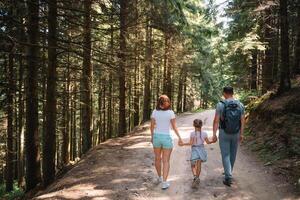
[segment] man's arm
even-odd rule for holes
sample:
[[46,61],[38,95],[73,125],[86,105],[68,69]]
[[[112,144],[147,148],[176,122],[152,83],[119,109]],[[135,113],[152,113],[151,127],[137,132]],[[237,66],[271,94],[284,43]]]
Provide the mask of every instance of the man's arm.
[[217,131],[219,128],[219,120],[220,118],[217,112],[218,111],[216,111],[213,123],[213,140],[214,142],[217,141],[217,136],[216,135]]
[[245,117],[244,113],[241,117],[241,123],[240,138],[240,142],[244,141],[243,140],[243,138],[245,123]]

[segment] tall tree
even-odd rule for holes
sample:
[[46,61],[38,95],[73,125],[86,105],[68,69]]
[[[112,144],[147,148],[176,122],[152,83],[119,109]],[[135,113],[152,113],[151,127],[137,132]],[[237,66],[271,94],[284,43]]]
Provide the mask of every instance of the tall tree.
[[289,55],[289,36],[288,31],[289,27],[288,22],[287,1],[286,0],[280,0],[280,31],[281,39],[280,37],[281,45],[281,55],[280,74],[280,84],[278,92],[281,93],[286,91],[290,89],[291,87],[290,74]]
[[120,0],[120,14],[119,18],[120,22],[120,39],[119,60],[120,58],[119,65],[119,75],[118,73],[119,79],[119,136],[124,136],[126,133],[126,84],[125,80],[126,74],[126,44],[127,29],[128,23],[128,19],[127,21],[128,13],[128,4],[129,4],[128,0]]
[[9,85],[7,91],[7,141],[6,162],[6,191],[8,192],[13,190],[13,177],[14,179],[13,172],[13,156],[14,158],[13,138],[14,126],[13,128],[14,104],[14,75],[13,77],[14,71],[14,63],[13,52],[10,52],[9,54],[7,72],[7,81]]
[[150,20],[147,16],[146,29],[146,37],[145,60],[144,79],[144,86],[143,113],[143,120],[144,122],[150,119],[150,115],[151,109],[150,111],[151,101],[151,81],[152,75],[151,77],[152,71],[152,47],[152,29],[150,25]]
[[46,102],[45,112],[46,117],[45,126],[46,127],[45,132],[43,136],[43,157],[42,161],[43,171],[43,182],[44,186],[48,186],[54,180],[55,174],[55,162],[56,140],[56,116],[57,106],[56,108],[57,101],[56,97],[57,79],[57,54],[56,50],[57,46],[57,0],[48,1],[48,60],[47,81]]
[[264,93],[268,91],[271,87],[273,83],[273,75],[274,57],[273,40],[275,39],[274,32],[274,28],[272,22],[273,22],[272,18],[273,13],[272,12],[273,8],[268,8],[266,12],[266,19],[264,23],[265,28],[264,31],[264,39],[266,43],[266,47],[264,61],[262,68],[262,92]]
[[28,191],[32,189],[39,183],[40,179],[40,168],[39,145],[38,118],[38,77],[39,55],[39,0],[28,0],[28,28],[27,26],[28,41],[29,45],[28,46],[26,78],[27,82],[26,83],[26,122],[25,143],[26,163],[26,190]]
[[256,49],[252,51],[251,69],[251,72],[250,77],[251,75],[250,82],[250,89],[256,91],[257,89],[257,70],[258,66],[257,55],[258,54]]
[[92,142],[92,121],[91,114],[92,104],[91,100],[92,84],[92,75],[91,52],[91,10],[92,0],[84,0],[84,15],[83,38],[83,58],[82,87],[83,91],[82,92],[83,97],[82,112],[82,152],[85,153],[91,148]]
[[298,0],[296,5],[297,5],[297,34],[295,50],[294,63],[294,73],[298,74],[299,76],[300,74],[300,1]]

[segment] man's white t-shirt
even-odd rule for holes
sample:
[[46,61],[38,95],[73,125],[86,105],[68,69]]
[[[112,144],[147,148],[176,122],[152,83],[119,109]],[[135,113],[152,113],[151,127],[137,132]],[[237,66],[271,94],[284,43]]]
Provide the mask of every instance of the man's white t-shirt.
[[155,110],[157,109],[153,110],[152,115],[151,113],[151,118],[155,119],[155,123],[156,125],[154,131],[154,133],[161,134],[170,134],[171,119],[173,119],[175,118],[175,114],[174,111],[170,110]]

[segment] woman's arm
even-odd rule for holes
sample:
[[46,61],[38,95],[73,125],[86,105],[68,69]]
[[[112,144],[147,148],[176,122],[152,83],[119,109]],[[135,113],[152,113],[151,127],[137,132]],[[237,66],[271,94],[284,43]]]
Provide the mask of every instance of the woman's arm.
[[155,119],[153,118],[151,118],[150,126],[151,138],[151,143],[153,143],[153,138],[155,123]]
[[182,142],[182,140],[176,125],[176,121],[175,118],[173,119],[171,119],[171,124],[173,129],[179,140],[180,141]]

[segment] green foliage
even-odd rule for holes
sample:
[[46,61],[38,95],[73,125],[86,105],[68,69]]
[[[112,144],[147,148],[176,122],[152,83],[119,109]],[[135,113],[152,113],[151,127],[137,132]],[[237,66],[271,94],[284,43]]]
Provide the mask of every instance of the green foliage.
[[0,199],[14,200],[15,199],[21,199],[24,194],[24,191],[17,186],[17,183],[15,183],[14,186],[13,191],[12,191],[8,193],[6,192],[5,188],[5,184],[0,185]]
[[251,101],[252,100],[258,96],[258,95],[257,91],[245,90],[240,90],[236,92],[236,96],[244,105],[248,105]]

